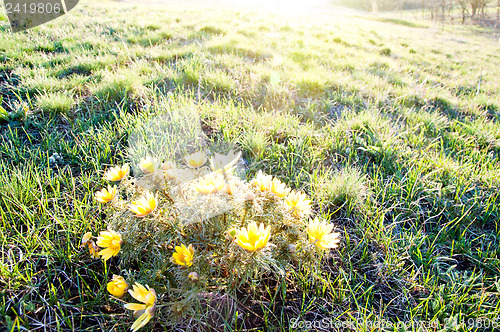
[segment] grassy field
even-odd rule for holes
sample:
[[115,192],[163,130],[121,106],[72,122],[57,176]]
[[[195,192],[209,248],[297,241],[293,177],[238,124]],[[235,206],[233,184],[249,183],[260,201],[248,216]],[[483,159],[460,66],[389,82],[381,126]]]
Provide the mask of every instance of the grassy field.
[[[321,15],[300,20],[270,13],[260,14],[242,9],[221,9],[181,5],[137,5],[121,2],[83,1],[69,15],[25,33],[12,34],[5,17],[0,15],[0,249],[0,329],[40,331],[127,331],[133,319],[116,301],[110,300],[104,285],[118,264],[109,264],[108,270],[79,249],[81,234],[103,230],[105,216],[92,194],[103,186],[102,169],[124,162],[128,136],[137,126],[174,109],[198,113],[204,132],[214,140],[234,142],[242,149],[250,179],[259,169],[278,177],[292,187],[306,191],[313,199],[315,212],[333,221],[342,237],[341,246],[323,261],[323,284],[305,279],[285,290],[274,290],[258,304],[262,309],[258,321],[234,329],[287,330],[291,319],[354,321],[356,331],[368,331],[374,322],[438,321],[433,330],[477,331],[486,323],[499,324],[500,304],[500,44],[484,30],[470,26],[454,26],[361,16]],[[158,320],[143,328],[147,331],[172,328]]]

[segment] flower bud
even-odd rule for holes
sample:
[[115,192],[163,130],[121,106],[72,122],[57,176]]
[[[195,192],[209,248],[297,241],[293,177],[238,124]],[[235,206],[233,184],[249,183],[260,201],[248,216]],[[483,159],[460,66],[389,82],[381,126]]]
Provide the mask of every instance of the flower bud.
[[227,232],[230,237],[233,238],[236,236],[237,230],[234,228],[232,228],[227,231]]
[[91,240],[88,244],[88,247],[91,258],[96,259],[100,258],[99,257],[99,248],[95,243],[95,242]]
[[173,179],[177,176],[177,172],[175,168],[171,168],[173,169],[168,169],[164,170],[164,172],[165,176],[169,179]]
[[188,275],[188,279],[192,282],[197,282],[199,280],[199,276],[198,273],[194,272],[190,272]]
[[224,192],[229,195],[233,195],[235,191],[235,186],[232,184],[230,183],[226,185],[224,189]]
[[253,201],[255,198],[255,194],[252,192],[248,192],[245,196],[245,200],[249,201]]
[[90,241],[92,237],[92,233],[90,232],[88,232],[84,234],[81,241],[81,247],[83,247],[87,245]]
[[164,162],[162,166],[164,170],[174,169],[176,168],[174,163],[171,161],[168,161]]
[[153,158],[149,156],[145,158],[140,159],[139,167],[144,173],[148,174],[151,174],[155,172],[156,168],[156,160]]
[[111,281],[107,283],[107,289],[110,294],[118,298],[122,298],[126,293],[129,287],[129,286],[126,282],[122,276],[114,275]]

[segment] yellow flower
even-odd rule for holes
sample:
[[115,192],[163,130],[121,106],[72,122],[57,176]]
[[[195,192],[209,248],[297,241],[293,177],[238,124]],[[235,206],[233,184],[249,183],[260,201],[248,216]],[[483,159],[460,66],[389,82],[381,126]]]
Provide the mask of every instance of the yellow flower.
[[211,168],[214,172],[221,173],[226,173],[231,172],[235,164],[237,163],[241,156],[241,151],[237,154],[233,151],[232,151],[226,155],[215,153],[215,155],[210,158],[210,162]]
[[325,221],[321,222],[316,218],[310,222],[306,229],[310,242],[314,244],[319,248],[324,249],[336,248],[340,241],[339,237],[340,233],[331,233],[333,229],[333,224],[329,224]]
[[92,238],[92,233],[90,232],[86,232],[83,236],[81,240],[81,247],[83,247],[87,245],[90,241]]
[[298,217],[312,213],[311,202],[308,198],[307,200],[307,195],[299,192],[292,191],[285,199],[287,206],[291,209],[293,214]]
[[95,192],[95,199],[101,203],[107,203],[114,199],[117,193],[117,188],[116,186],[110,187],[112,186],[108,185],[108,189],[104,188],[100,191]]
[[157,205],[157,197],[152,194],[148,192],[145,196],[136,201],[134,201],[130,204],[129,208],[132,212],[136,214],[137,217],[144,217],[156,209]]
[[92,239],[92,232],[88,232],[83,235],[81,242],[81,248],[88,247],[89,252],[91,257],[95,259],[99,257],[98,252],[99,254],[99,249],[96,245],[94,241]]
[[271,175],[267,175],[260,170],[257,174],[255,179],[250,183],[259,190],[262,191],[269,191],[271,186],[272,177]]
[[104,174],[104,178],[109,181],[119,181],[126,177],[129,173],[130,169],[128,164],[125,164],[121,167],[117,166],[110,169]]
[[260,226],[257,226],[256,222],[251,222],[247,228],[242,228],[237,231],[235,240],[238,245],[243,248],[249,251],[256,251],[265,247],[269,241],[270,235],[270,226],[267,226],[267,228],[264,228],[264,224],[260,224]]
[[211,195],[223,190],[225,188],[226,184],[222,176],[218,175],[210,174],[200,179],[199,178],[198,183],[194,183],[193,186],[197,192],[203,195]]
[[99,254],[104,260],[107,260],[113,256],[115,256],[119,253],[122,243],[122,239],[120,234],[112,230],[107,230],[109,231],[104,231],[100,232],[99,236],[97,239],[97,244],[98,246],[106,249],[100,251]]
[[267,175],[260,170],[257,174],[255,179],[251,182],[254,187],[261,191],[269,191],[281,198],[285,197],[291,190],[283,183],[277,178],[270,176],[272,175]]
[[270,181],[270,186],[269,190],[280,198],[283,198],[292,190],[289,188],[277,178],[273,178],[271,182]]
[[134,303],[127,303],[124,307],[127,309],[134,311],[134,315],[137,319],[131,327],[131,331],[136,331],[145,326],[154,315],[155,307],[156,300],[157,298],[155,290],[146,285],[146,287],[138,283],[135,283],[132,290],[128,290],[129,294],[135,299],[144,304]]
[[185,155],[184,159],[188,167],[193,168],[197,168],[205,164],[208,158],[205,152],[203,151],[199,151],[186,156]]
[[147,174],[151,174],[155,172],[156,170],[157,161],[153,158],[150,156],[145,157],[147,158],[141,158],[139,165],[139,167],[143,172]]
[[83,235],[81,242],[81,247],[88,247],[89,252],[92,258],[97,259],[95,258],[99,258],[99,249],[96,245],[94,241],[92,239],[92,232],[88,232]]
[[[128,291],[131,296],[138,301],[143,303],[143,305],[139,304],[136,304],[142,308],[126,308],[132,310],[142,310],[148,307],[155,305],[156,299],[156,292],[148,286],[149,285],[144,286],[138,283],[135,283],[132,288],[132,289]],[[129,306],[131,305],[126,305]]]
[[182,246],[177,246],[175,247],[175,251],[172,256],[172,258],[173,262],[179,265],[184,266],[190,267],[192,265],[192,261],[194,256],[194,249],[192,245],[191,244],[187,247],[183,244],[180,245]]
[[178,169],[177,171],[176,166],[172,161],[165,161],[167,162],[163,163],[162,167],[164,171],[165,176],[169,179],[174,179],[178,173]]
[[88,247],[91,258],[96,259],[100,258],[99,257],[99,249],[93,240],[88,243]]
[[114,275],[111,281],[107,283],[107,289],[110,294],[118,298],[122,298],[128,290],[129,286],[126,282],[122,276]]

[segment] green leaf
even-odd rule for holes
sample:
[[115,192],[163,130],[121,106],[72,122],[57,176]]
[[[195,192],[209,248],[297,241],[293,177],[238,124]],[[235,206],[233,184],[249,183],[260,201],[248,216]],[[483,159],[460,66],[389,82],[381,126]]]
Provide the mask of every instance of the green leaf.
[[9,118],[9,114],[0,104],[0,120],[7,119]]

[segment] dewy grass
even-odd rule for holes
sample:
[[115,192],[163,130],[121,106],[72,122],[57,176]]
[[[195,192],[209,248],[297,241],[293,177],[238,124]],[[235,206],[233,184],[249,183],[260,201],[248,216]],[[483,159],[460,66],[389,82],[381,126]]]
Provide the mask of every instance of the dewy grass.
[[37,101],[38,106],[42,111],[58,113],[62,113],[63,114],[71,110],[75,103],[74,98],[67,93],[47,93],[43,95],[40,95]]
[[[120,300],[109,297],[107,285],[116,274],[122,275],[132,290],[135,283],[151,287],[123,300],[145,306],[136,327],[149,319],[143,330],[199,330],[205,321],[219,330],[296,330],[322,320],[363,332],[381,323],[404,324],[408,330],[431,323],[434,329],[497,330],[499,314],[500,150],[498,40],[472,27],[346,16],[302,20],[240,10],[115,2],[86,1],[60,19],[21,34],[10,34],[7,21],[0,18],[0,102],[6,113],[0,123],[0,324],[9,330],[129,330],[135,320]],[[242,151],[237,183],[219,191],[216,178],[197,184],[203,195],[187,185],[168,196],[159,192],[155,218],[135,216],[127,208],[135,200],[137,211],[147,212],[150,199],[141,202],[141,179],[116,193],[116,200],[125,204],[110,212],[93,198],[104,187],[103,200],[111,197],[102,171],[129,162],[132,175],[141,174],[139,165],[147,155],[176,162],[159,173],[184,166],[183,156],[210,146],[225,155],[235,147]],[[246,197],[246,188],[261,171],[274,177],[289,188],[308,196],[312,214],[335,225],[341,241],[339,247],[324,254],[313,270],[307,266],[313,260],[293,258],[294,244],[307,235],[306,227],[313,218],[304,218],[302,226],[276,235],[286,207],[286,198],[267,205],[270,193],[253,192]],[[89,231],[96,237],[109,226],[124,233],[119,253],[103,263],[90,257],[91,241],[81,248],[81,237]],[[232,239],[232,230],[263,235],[272,223],[266,250],[275,253],[237,260],[243,252]],[[237,271],[265,268],[244,284],[226,264],[219,264],[207,255],[224,251]],[[244,204],[217,222],[211,216],[220,212],[230,191]],[[296,194],[289,204],[308,210],[309,204]],[[245,213],[245,204],[255,199],[261,209]],[[182,255],[183,268],[169,260],[175,251]],[[193,285],[208,285],[196,296],[190,296]],[[171,180],[149,178],[156,187]],[[250,218],[256,219],[257,229],[249,230]],[[190,243],[195,253],[188,268]],[[153,137],[157,145],[142,144]],[[286,190],[277,183],[274,191]]]

